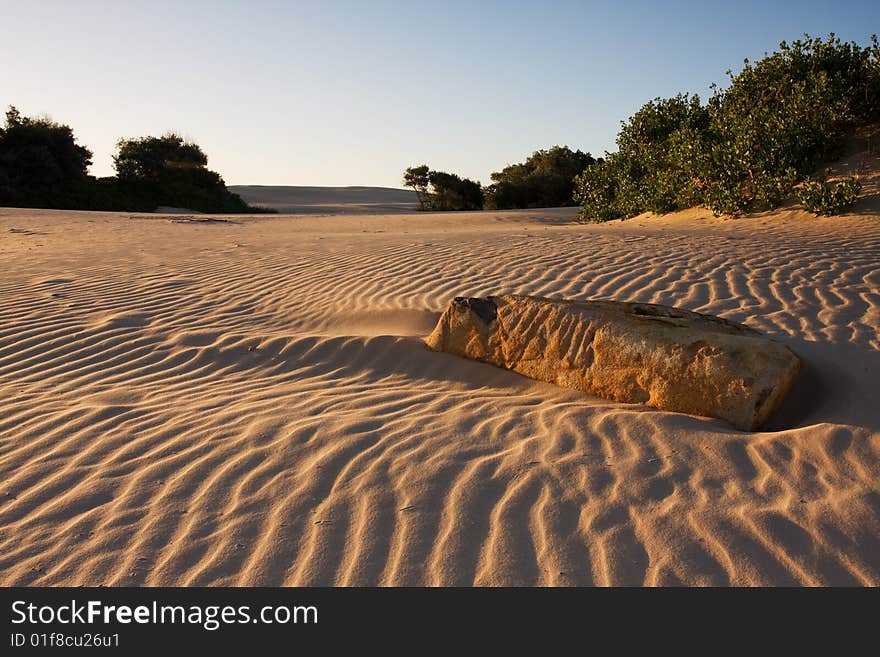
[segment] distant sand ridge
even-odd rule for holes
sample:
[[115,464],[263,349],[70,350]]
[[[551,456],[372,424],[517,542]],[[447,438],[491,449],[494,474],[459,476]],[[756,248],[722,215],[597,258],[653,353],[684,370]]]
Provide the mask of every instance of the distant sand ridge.
[[[321,217],[262,216],[212,224],[164,216],[0,209],[0,583],[7,585],[149,585],[880,584],[880,336],[880,229],[875,178],[866,181],[866,196],[848,216],[817,219],[794,208],[726,222],[699,210],[597,226],[576,225],[573,210]],[[721,421],[616,403],[528,379],[502,369],[428,350],[423,342],[451,298],[501,292],[577,299],[604,298],[679,306],[746,324],[791,347],[805,366],[785,405],[762,433],[739,432]]]
[[404,212],[411,212],[419,208],[415,192],[411,190],[377,187],[322,187],[242,185],[229,187],[230,191],[240,195],[246,202],[252,205],[272,208],[282,213],[303,214],[350,214]]

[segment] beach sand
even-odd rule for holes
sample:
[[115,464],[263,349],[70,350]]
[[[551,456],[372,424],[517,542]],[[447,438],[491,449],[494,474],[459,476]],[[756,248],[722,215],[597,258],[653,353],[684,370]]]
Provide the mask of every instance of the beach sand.
[[[729,221],[702,209],[588,227],[574,223],[575,209],[475,213],[315,216],[197,217],[0,209],[0,585],[880,585],[880,223],[875,182],[869,181],[864,199],[844,217],[816,218],[795,207]],[[451,297],[504,292],[584,299],[605,298],[675,305],[748,324],[789,345],[805,360],[804,370],[786,405],[764,432],[738,432],[724,422],[600,400],[425,348],[422,341]]]

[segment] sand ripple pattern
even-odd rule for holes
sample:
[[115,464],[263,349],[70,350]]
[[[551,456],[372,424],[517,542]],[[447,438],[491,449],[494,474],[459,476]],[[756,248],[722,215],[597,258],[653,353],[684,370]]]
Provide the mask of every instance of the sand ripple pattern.
[[[875,215],[816,220],[794,213],[724,222],[691,215],[593,227],[572,225],[570,211],[433,216],[244,219],[238,224],[190,225],[143,217],[2,210],[0,214],[0,585],[631,585],[880,584],[880,421],[874,396],[880,363],[880,222]],[[717,421],[607,402],[531,381],[499,369],[424,350],[421,340],[451,297],[502,292],[673,304],[747,323],[787,343],[807,359],[806,381],[771,432],[741,433]]]

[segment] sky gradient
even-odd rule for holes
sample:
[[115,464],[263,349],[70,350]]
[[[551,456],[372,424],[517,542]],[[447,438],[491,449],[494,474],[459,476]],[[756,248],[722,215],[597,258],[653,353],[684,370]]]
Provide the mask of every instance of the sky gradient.
[[401,186],[404,167],[421,163],[490,183],[489,174],[542,148],[561,143],[599,155],[613,148],[619,122],[652,98],[685,91],[707,96],[710,82],[725,83],[725,71],[808,32],[867,43],[872,32],[880,31],[880,1],[721,2],[445,2],[439,3],[375,2],[136,2],[15,2],[0,0],[0,104],[15,105],[25,115],[46,115],[73,128],[79,142],[94,151],[93,175],[112,175],[112,155],[117,139],[176,131],[199,143],[228,184]]

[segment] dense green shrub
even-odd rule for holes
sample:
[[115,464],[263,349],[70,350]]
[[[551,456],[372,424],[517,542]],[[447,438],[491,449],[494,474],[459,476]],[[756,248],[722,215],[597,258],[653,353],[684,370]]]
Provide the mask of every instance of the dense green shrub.
[[704,107],[697,98],[680,95],[670,99],[651,101],[624,124],[618,137],[618,152],[608,157],[605,164],[587,169],[576,181],[576,196],[582,207],[581,218],[594,221],[628,217],[646,211],[665,212],[701,202],[717,214],[776,208],[792,193],[794,185],[814,171],[820,163],[836,155],[855,126],[880,119],[880,50],[875,36],[869,48],[842,42],[832,34],[827,40],[813,38],[780,44],[780,50],[753,64],[746,60],[742,72],[731,76],[727,90],[717,89]]
[[702,149],[702,136],[708,126],[708,110],[700,104],[699,97],[682,94],[670,99],[655,99],[644,106],[623,125],[618,137],[618,152],[608,155],[603,162],[588,168],[575,180],[576,196],[582,207],[582,217],[594,221],[603,221],[619,217],[626,218],[645,211],[666,212],[691,205],[699,199],[697,170]]
[[798,198],[806,210],[818,215],[834,215],[839,214],[852,206],[860,193],[862,185],[857,176],[849,176],[837,182],[830,182],[824,178],[806,181],[796,189]]
[[115,168],[120,179],[162,181],[178,171],[202,169],[207,166],[208,160],[207,156],[198,145],[185,141],[180,135],[169,133],[160,137],[145,137],[118,141],[116,154],[113,158]]
[[422,210],[452,211],[461,210],[479,210],[483,208],[483,193],[480,183],[446,172],[430,170],[426,164],[415,167],[409,167],[404,174],[404,184],[414,189],[417,195]]
[[592,221],[605,221],[621,217],[630,217],[642,211],[635,182],[637,178],[632,171],[632,160],[624,155],[614,153],[607,156],[603,163],[588,168],[575,180],[577,197],[582,206],[580,213],[582,217]]
[[431,205],[432,209],[444,211],[449,210],[479,210],[483,208],[483,198],[481,184],[466,178],[462,178],[455,174],[437,171],[432,171],[429,177],[432,190]]
[[719,214],[777,207],[791,191],[795,182],[809,174],[822,162],[838,154],[847,136],[857,124],[877,118],[877,99],[870,94],[877,77],[877,54],[875,49],[840,42],[832,36],[828,40],[810,39],[780,44],[780,50],[752,65],[747,60],[743,70],[731,79],[731,86],[724,93],[718,91],[710,104],[711,128],[708,174],[714,187],[714,194],[705,200]]
[[6,115],[5,127],[0,128],[0,205],[26,207],[39,207],[56,208],[67,207],[81,196],[88,179],[87,169],[91,162],[92,153],[86,148],[77,144],[70,127],[56,123],[48,119],[22,117],[15,107],[10,107]]
[[484,204],[487,209],[498,209],[573,206],[574,178],[597,161],[589,154],[579,150],[573,151],[566,146],[554,146],[548,149],[536,151],[522,163],[507,166],[501,171],[490,174],[494,183],[484,189]]
[[243,213],[266,212],[266,209],[248,206],[237,194],[230,192],[219,174],[207,168],[208,158],[199,146],[173,133],[169,133],[160,137],[146,137],[118,141],[114,162],[118,180],[118,190],[134,199],[151,199],[155,206],[183,207],[207,213]]

